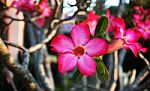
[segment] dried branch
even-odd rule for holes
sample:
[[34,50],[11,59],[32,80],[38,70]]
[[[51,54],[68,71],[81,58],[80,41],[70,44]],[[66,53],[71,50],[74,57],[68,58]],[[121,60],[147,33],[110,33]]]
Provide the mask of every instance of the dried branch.
[[0,60],[4,66],[5,65],[9,70],[11,70],[14,74],[15,75],[20,79],[21,79],[23,83],[26,87],[28,90],[29,91],[41,91],[38,85],[34,79],[33,77],[28,70],[26,70],[19,64],[15,63],[14,59],[9,53],[6,46],[5,45],[1,39],[0,40],[0,57],[1,59]]

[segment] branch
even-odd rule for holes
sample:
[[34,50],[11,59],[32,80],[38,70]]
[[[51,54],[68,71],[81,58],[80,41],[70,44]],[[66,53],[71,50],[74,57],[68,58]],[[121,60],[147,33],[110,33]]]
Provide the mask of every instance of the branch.
[[110,91],[115,91],[116,85],[117,87],[118,74],[118,51],[115,51],[114,54],[114,69],[113,82],[110,88]]
[[150,64],[148,60],[140,53],[139,52],[139,56],[142,60],[143,58],[143,60],[146,64],[150,72]]
[[14,43],[8,41],[4,41],[5,44],[8,45],[15,47],[23,51],[24,52],[23,55],[23,59],[22,66],[25,67],[23,68],[27,70],[28,68],[29,61],[30,55],[28,49],[27,49],[24,47]]
[[29,19],[25,19],[27,18],[23,19],[15,18],[2,13],[3,14],[1,14],[3,18],[7,18],[12,20],[10,21],[24,21],[30,23],[35,27],[40,30],[44,30],[33,21]]
[[15,74],[18,78],[22,80],[23,83],[26,87],[28,91],[41,91],[38,85],[31,74],[30,73],[29,71],[24,69],[24,67],[23,67],[19,64],[15,63],[14,59],[9,53],[7,48],[1,39],[0,40],[0,59],[1,57],[0,62],[4,65]]
[[149,89],[150,87],[149,83],[150,85],[150,78],[143,83],[144,84],[137,86],[139,87],[134,88],[130,88],[123,90],[126,91],[144,91],[145,89]]
[[[127,87],[124,91],[129,91],[129,90],[137,88],[139,85],[146,77],[149,73],[148,68],[147,67],[143,69],[139,74],[133,83]],[[144,82],[144,84],[145,84],[145,83]]]
[[[55,18],[51,24],[52,28],[53,28],[52,32],[48,35],[46,39],[45,39],[40,43],[33,46],[29,48],[29,52],[31,53],[42,48],[42,47],[54,37],[59,27],[63,22],[68,21],[74,18],[78,13],[79,12],[81,11],[79,10],[77,10],[72,17],[71,17],[64,19],[60,20],[56,19]],[[56,23],[56,20],[58,22],[56,26],[53,24]]]

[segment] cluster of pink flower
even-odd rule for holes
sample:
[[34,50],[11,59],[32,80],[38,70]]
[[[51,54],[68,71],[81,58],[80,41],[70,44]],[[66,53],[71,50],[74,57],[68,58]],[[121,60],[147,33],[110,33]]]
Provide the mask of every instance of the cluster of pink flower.
[[[110,32],[112,33],[113,31],[114,37],[117,41],[109,45],[109,47],[107,53],[110,53],[121,48],[130,48],[136,57],[137,57],[138,53],[139,50],[143,52],[146,52],[146,48],[142,48],[141,44],[139,43],[138,42],[139,38],[139,34],[137,32],[130,28],[128,29],[126,29],[125,22],[123,18],[121,18],[111,15],[109,10],[107,10],[106,15],[109,21],[109,24],[106,32]],[[90,26],[89,24],[89,26],[91,30],[92,31],[95,33],[95,30],[93,31],[93,27],[95,28],[97,23],[94,24],[96,25],[93,25],[90,23],[89,22],[94,22],[98,21],[98,15],[95,14],[90,12],[88,15],[87,20],[84,22],[88,22],[86,23],[91,24]],[[88,17],[92,17],[92,19],[90,18]],[[93,33],[92,35],[94,35]],[[118,44],[116,44],[117,42]],[[117,47],[115,46],[117,45]],[[100,16],[99,17],[100,19]]]
[[150,37],[150,10],[148,9],[143,9],[145,8],[138,6],[134,6],[136,7],[133,7],[134,14],[133,15],[133,22],[135,25],[135,31],[139,32],[139,34],[142,35],[140,36],[146,40],[150,38],[149,35]]
[[[137,57],[138,53],[138,51],[146,52],[147,49],[142,47],[140,43],[138,43],[139,35],[134,30],[130,29],[132,28],[126,29],[125,23],[123,18],[119,18],[110,14],[110,11],[107,11],[106,17],[107,16],[109,20],[109,24],[106,32],[113,32],[114,36],[114,38],[116,41],[110,44],[106,44],[108,43],[103,39],[97,38],[94,37],[95,33],[95,29],[99,19],[102,17],[97,15],[93,12],[95,11],[90,11],[88,15],[86,20],[74,26],[70,34],[71,36],[71,38],[61,34],[59,34],[52,40],[51,45],[53,48],[52,50],[59,53],[60,54],[58,58],[58,65],[59,71],[63,74],[75,68],[75,66],[78,66],[79,71],[84,75],[88,75],[89,76],[93,75],[96,71],[96,64],[92,57],[95,57],[100,56],[104,54],[110,53],[121,48],[130,48],[136,57]],[[90,33],[93,37],[90,41]]]
[[37,5],[35,1],[36,0],[14,0],[12,4],[12,6],[16,7],[18,9],[17,13],[19,13],[19,11],[24,11],[33,12],[37,11],[35,12],[40,13],[40,18],[37,18],[36,22],[41,26],[44,26],[45,18],[50,16],[51,14],[51,8],[48,3],[47,0],[41,0]]

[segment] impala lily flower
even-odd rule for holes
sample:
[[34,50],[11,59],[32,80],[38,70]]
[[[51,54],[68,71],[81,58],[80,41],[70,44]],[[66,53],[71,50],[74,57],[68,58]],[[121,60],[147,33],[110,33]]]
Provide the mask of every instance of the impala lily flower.
[[12,4],[14,6],[20,10],[25,11],[30,11],[34,9],[35,5],[34,4],[34,0],[14,0]]
[[63,74],[74,69],[75,67],[76,66],[77,66],[79,70],[83,75],[87,75],[89,76],[93,75],[96,71],[96,64],[92,57],[99,56],[105,54],[105,51],[106,53],[108,47],[107,43],[103,40],[98,38],[94,38],[90,40],[90,31],[88,25],[84,22],[83,22],[74,26],[71,32],[71,38],[68,37],[62,34],[58,34],[53,40],[52,39],[51,46],[55,47],[52,49],[60,54],[58,57],[58,67],[59,71]]
[[96,15],[94,11],[90,11],[87,16],[87,19],[85,21],[89,26],[91,35],[94,36],[95,33],[95,29],[99,18],[101,17],[97,15]]
[[136,29],[135,27],[136,31],[140,32],[141,35],[146,41],[149,37],[150,39],[150,22],[149,21],[147,22],[140,22],[138,23]]
[[123,30],[125,29],[119,28],[118,27],[115,37],[117,39],[119,39],[123,41],[122,44],[123,42],[123,47],[128,48],[130,48],[136,57],[137,57],[138,53],[138,51],[146,52],[148,50],[146,48],[142,48],[141,44],[137,42],[139,38],[139,36],[136,32],[131,29]]
[[50,16],[51,12],[51,10],[50,6],[49,6],[47,1],[46,0],[42,0],[42,1],[43,2],[39,3],[39,7],[41,11],[42,15],[42,16],[46,17]]
[[133,18],[132,21],[136,24],[139,22],[141,22],[143,17],[145,16],[138,14],[133,14]]
[[106,13],[106,17],[107,15],[109,22],[109,26],[108,24],[107,30],[108,32],[112,32],[118,28],[125,28],[125,23],[123,18],[121,18],[114,16],[110,14],[110,10],[107,10]]

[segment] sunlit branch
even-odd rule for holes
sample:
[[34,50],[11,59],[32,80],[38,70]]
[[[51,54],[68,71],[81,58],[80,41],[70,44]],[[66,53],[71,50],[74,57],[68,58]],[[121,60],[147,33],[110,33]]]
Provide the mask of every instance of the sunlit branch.
[[150,64],[148,60],[140,53],[139,52],[139,57],[145,62],[149,69],[150,72]]

